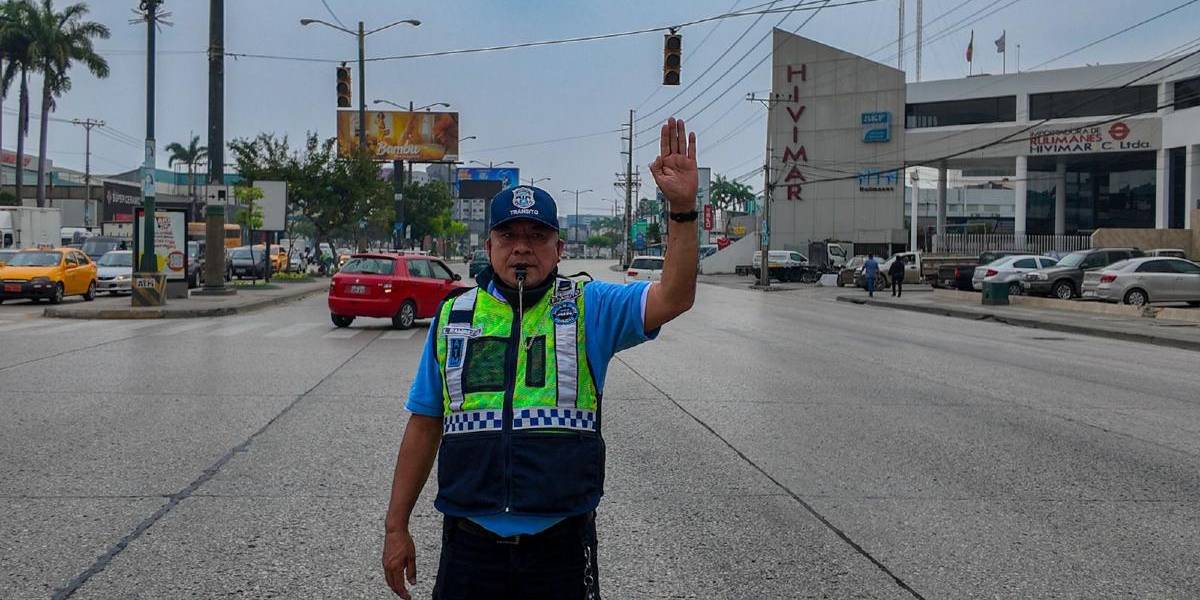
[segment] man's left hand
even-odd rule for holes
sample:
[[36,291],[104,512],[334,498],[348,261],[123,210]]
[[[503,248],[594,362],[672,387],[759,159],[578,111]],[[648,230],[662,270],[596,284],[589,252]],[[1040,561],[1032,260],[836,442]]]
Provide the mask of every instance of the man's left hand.
[[660,138],[660,154],[649,167],[657,185],[669,202],[671,212],[686,212],[695,210],[696,196],[698,185],[698,172],[696,160],[696,146],[695,133],[687,134],[683,120],[670,119],[662,126]]

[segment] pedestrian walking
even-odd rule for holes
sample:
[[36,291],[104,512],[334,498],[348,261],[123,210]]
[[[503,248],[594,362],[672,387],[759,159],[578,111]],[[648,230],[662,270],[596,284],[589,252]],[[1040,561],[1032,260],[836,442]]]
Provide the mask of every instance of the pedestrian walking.
[[905,262],[902,256],[896,256],[888,270],[888,278],[891,282],[892,296],[897,297],[902,297],[902,288],[905,275]]
[[873,297],[873,293],[875,289],[876,281],[879,269],[879,264],[871,253],[868,257],[863,266],[865,279],[869,297]]
[[477,287],[457,291],[444,300],[431,327],[406,404],[410,415],[397,458],[385,527],[383,566],[389,587],[402,598],[411,598],[407,585],[416,582],[416,552],[408,521],[437,456],[439,489],[433,506],[443,514],[440,560],[432,598],[599,599],[596,511],[603,491],[605,449],[602,435],[603,390],[607,367],[615,353],[655,338],[661,326],[690,309],[695,297],[698,247],[695,202],[698,184],[695,135],[686,136],[684,122],[671,119],[661,129],[660,156],[649,166],[659,189],[671,204],[666,261],[660,282],[619,284],[565,277],[557,270],[565,245],[560,236],[556,203],[548,192],[532,186],[510,187],[492,198],[487,247],[490,265],[476,277]]

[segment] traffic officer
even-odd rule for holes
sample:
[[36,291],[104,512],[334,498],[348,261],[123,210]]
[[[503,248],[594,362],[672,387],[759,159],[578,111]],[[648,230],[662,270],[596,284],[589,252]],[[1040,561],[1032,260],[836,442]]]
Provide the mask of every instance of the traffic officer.
[[406,405],[411,414],[399,449],[387,515],[383,562],[387,583],[398,596],[410,598],[406,585],[416,582],[416,550],[408,527],[411,513],[437,456],[439,490],[433,505],[444,514],[441,554],[433,597],[444,600],[464,598],[599,599],[595,511],[603,491],[605,450],[602,435],[603,389],[608,363],[615,353],[656,337],[660,327],[689,309],[694,302],[698,245],[695,200],[698,185],[695,134],[687,135],[683,121],[670,118],[661,130],[660,154],[650,167],[658,187],[670,203],[666,259],[660,282],[620,284],[566,278],[556,270],[565,245],[560,239],[556,203],[546,191],[530,186],[509,187],[492,199],[489,238],[485,241],[491,265],[476,277],[478,286],[444,300],[430,329]]

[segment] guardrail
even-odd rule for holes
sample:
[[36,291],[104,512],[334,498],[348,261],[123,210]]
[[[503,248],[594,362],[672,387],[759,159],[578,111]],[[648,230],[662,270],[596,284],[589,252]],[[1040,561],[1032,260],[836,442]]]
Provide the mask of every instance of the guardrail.
[[1070,252],[1092,248],[1091,236],[1082,235],[1027,235],[1005,234],[948,234],[943,236],[933,235],[934,251],[940,253],[974,255],[987,251],[1021,251],[1036,254],[1051,252]]

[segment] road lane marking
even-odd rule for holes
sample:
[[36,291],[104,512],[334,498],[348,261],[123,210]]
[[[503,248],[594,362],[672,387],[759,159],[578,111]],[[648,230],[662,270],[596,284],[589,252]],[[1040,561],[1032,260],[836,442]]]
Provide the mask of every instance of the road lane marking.
[[354,337],[365,330],[342,328],[332,330],[322,336],[323,338],[332,339],[348,339]]
[[322,325],[322,323],[316,323],[311,322],[307,323],[297,323],[269,332],[263,337],[272,338],[285,338],[294,337],[301,334],[307,330]]
[[394,339],[405,340],[410,339],[417,333],[417,329],[407,329],[409,330],[390,331],[382,335],[380,339],[389,340],[396,340]]

